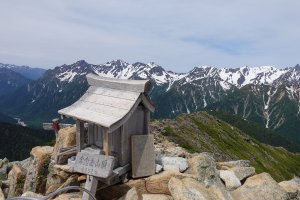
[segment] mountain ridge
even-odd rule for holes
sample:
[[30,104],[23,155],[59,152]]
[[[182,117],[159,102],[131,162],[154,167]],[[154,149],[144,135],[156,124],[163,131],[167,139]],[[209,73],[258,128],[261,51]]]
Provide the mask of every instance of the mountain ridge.
[[[137,62],[130,64],[121,60],[116,60],[98,65],[90,64],[83,60],[81,60],[69,65],[65,64],[46,71],[40,79],[24,86],[13,94],[23,97],[22,101],[8,97],[0,101],[0,108],[4,108],[4,112],[15,115],[21,112],[24,113],[20,117],[24,120],[32,120],[31,124],[37,124],[57,116],[57,110],[69,105],[74,102],[84,93],[88,86],[86,80],[85,75],[89,73],[93,73],[98,75],[113,78],[130,79],[152,79],[153,87],[149,94],[153,101],[157,102],[156,111],[153,116],[156,118],[173,118],[181,113],[189,113],[206,109],[210,109],[218,111],[226,111],[232,114],[238,114],[246,119],[255,121],[268,128],[278,130],[282,135],[290,137],[300,143],[300,137],[297,131],[300,130],[295,124],[300,123],[299,112],[300,114],[300,88],[299,84],[300,76],[300,66],[278,69],[274,67],[270,66],[250,68],[251,67],[232,68],[196,67],[186,73],[178,73],[170,71],[166,71],[163,67],[152,62],[147,64],[141,62]],[[291,121],[293,125],[290,126],[287,120]],[[42,120],[42,114],[46,115]]]

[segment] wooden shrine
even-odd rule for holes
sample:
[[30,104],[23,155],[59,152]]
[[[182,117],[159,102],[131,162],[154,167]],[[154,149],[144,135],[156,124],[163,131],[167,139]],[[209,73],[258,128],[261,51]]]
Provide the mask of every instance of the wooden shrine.
[[[154,112],[154,107],[147,95],[150,88],[150,80],[126,80],[107,78],[102,77],[92,74],[87,74],[87,81],[90,86],[86,92],[80,99],[70,106],[58,111],[61,115],[74,118],[76,121],[76,142],[77,154],[74,167],[75,171],[88,175],[85,188],[95,194],[98,181],[108,184],[112,184],[118,181],[121,176],[131,170],[133,178],[147,176],[155,174],[155,161],[153,143],[153,135],[149,135],[149,130],[150,112]],[[90,199],[84,193],[83,199]]]

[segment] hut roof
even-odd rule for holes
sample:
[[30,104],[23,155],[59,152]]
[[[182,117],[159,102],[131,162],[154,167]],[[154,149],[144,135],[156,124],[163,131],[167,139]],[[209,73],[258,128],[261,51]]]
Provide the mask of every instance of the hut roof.
[[110,129],[118,128],[121,125],[129,118],[137,106],[141,103],[152,112],[154,111],[154,107],[148,98],[146,94],[150,87],[150,80],[126,80],[107,78],[101,77],[93,74],[89,74],[86,76],[90,86],[84,95],[80,99],[70,106],[58,111],[59,114],[85,121],[97,124]]

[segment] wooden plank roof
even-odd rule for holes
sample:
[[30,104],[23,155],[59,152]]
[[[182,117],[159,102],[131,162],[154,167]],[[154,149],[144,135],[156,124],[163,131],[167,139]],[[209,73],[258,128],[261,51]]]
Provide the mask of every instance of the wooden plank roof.
[[84,121],[97,124],[107,128],[111,128],[115,124],[120,124],[122,119],[127,119],[129,114],[130,116],[133,110],[137,107],[140,102],[144,104],[146,108],[153,112],[154,111],[154,107],[146,96],[146,92],[150,89],[150,80],[125,80],[106,78],[91,74],[87,74],[87,79],[90,86],[84,95],[76,102],[68,107],[65,108],[58,111],[59,114],[78,119]]

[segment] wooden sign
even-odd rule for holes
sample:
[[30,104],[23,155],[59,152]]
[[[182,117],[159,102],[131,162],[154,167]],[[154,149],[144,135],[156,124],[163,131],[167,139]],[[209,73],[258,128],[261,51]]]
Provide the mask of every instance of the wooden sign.
[[77,172],[93,176],[101,178],[108,178],[112,173],[113,168],[114,166],[115,158],[112,156],[100,155],[87,153],[79,152],[76,157],[75,165],[74,166],[74,170]]

